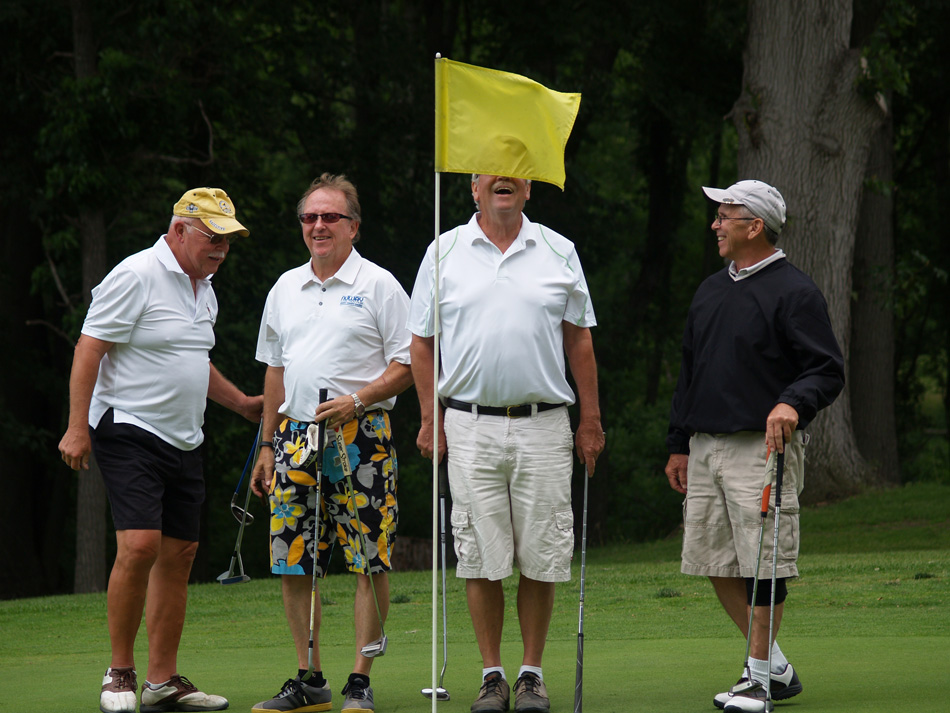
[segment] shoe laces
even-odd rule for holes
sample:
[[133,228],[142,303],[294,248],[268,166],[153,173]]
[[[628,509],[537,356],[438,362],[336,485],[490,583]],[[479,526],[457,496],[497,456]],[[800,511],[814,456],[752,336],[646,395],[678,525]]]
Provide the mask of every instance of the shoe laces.
[[527,672],[520,677],[517,683],[524,688],[526,692],[533,694],[539,694],[539,690],[541,681],[537,676],[529,672]]
[[346,696],[354,700],[365,700],[366,696],[366,687],[360,683],[348,682],[342,692]]
[[504,680],[500,674],[489,674],[489,676],[484,679],[481,689],[483,695],[489,695],[495,693],[500,688],[501,684]]
[[125,687],[134,690],[136,686],[134,669],[130,668],[124,669],[120,669],[110,668],[110,674],[113,679],[113,684],[117,687]]
[[167,685],[171,685],[187,691],[191,693],[198,691],[197,687],[185,677],[177,674],[172,676]]
[[276,697],[276,698],[280,699],[296,693],[300,690],[299,682],[295,679],[288,679],[283,685],[280,692]]

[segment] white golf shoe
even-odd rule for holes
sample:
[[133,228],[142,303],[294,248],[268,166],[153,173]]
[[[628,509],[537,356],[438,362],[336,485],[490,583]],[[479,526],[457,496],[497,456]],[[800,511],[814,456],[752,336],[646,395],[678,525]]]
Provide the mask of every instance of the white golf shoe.
[[113,668],[109,667],[103,678],[100,699],[100,710],[104,713],[135,713],[136,707],[136,691],[137,687],[136,672],[133,667],[123,667]]

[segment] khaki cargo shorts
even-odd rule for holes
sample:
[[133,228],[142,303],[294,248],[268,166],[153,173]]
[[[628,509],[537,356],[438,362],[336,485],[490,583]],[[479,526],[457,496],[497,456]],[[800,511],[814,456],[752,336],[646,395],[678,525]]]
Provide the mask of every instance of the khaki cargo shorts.
[[[770,473],[766,472],[766,451],[764,432],[741,432],[733,434],[696,434],[691,438],[687,477],[687,495],[683,505],[684,531],[681,571],[686,574],[733,578],[748,578],[755,575],[755,561],[762,523],[761,508],[763,489],[767,481],[774,482],[774,458]],[[804,436],[796,431],[786,449],[780,513],[777,577],[796,577],[800,537],[799,526],[799,497],[804,483]],[[765,525],[759,574],[761,578],[771,577],[774,527],[774,492],[772,492]]]

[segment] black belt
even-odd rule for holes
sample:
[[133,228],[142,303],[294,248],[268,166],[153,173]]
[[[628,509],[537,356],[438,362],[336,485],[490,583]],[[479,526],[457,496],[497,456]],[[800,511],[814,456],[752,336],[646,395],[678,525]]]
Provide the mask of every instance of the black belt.
[[481,415],[505,416],[509,418],[518,418],[532,415],[532,410],[536,405],[537,413],[563,407],[564,403],[558,404],[544,403],[515,405],[504,407],[483,406],[453,399],[447,398],[444,405],[448,408],[471,412]]

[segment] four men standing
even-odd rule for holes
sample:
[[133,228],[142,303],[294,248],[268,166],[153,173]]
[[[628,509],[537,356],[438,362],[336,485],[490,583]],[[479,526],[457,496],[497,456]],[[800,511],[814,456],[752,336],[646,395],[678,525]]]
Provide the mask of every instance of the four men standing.
[[[334,542],[340,542],[356,582],[354,669],[344,688],[343,713],[375,709],[365,645],[379,637],[389,604],[388,573],[398,517],[395,461],[388,412],[414,377],[423,419],[416,443],[426,458],[449,458],[453,536],[484,671],[472,713],[508,711],[510,691],[500,656],[505,603],[501,581],[520,568],[517,603],[524,652],[514,688],[517,713],[547,713],[550,705],[543,680],[542,659],[557,582],[569,581],[574,532],[570,490],[574,448],[589,477],[604,446],[591,327],[596,324],[583,271],[572,242],[523,215],[532,182],[503,176],[474,175],[470,187],[479,212],[426,251],[410,300],[393,275],[356,253],[361,218],[356,188],[343,176],[321,175],[302,196],[297,212],[310,261],[281,275],[266,299],[256,357],[267,365],[263,398],[245,396],[209,363],[217,305],[209,280],[227,255],[230,237],[248,232],[234,217],[233,203],[221,189],[190,190],[176,205],[169,231],[153,247],[121,262],[95,291],[74,360],[70,385],[70,424],[59,446],[65,463],[83,469],[94,449],[109,492],[119,547],[109,586],[109,624],[113,655],[101,689],[101,711],[135,711],[137,682],[131,650],[148,594],[149,674],[142,692],[142,711],[224,709],[228,700],[203,693],[177,672],[176,658],[204,488],[199,450],[206,397],[256,421],[262,417],[265,437],[250,487],[271,502],[271,572],[281,575],[285,614],[295,643],[298,670],[277,695],[254,706],[253,711],[329,711],[332,695],[319,663],[319,598],[311,595],[312,573],[325,574]],[[789,698],[802,690],[797,674],[769,635],[767,598],[752,599],[759,503],[768,449],[785,454],[784,522],[775,595],[776,632],[785,605],[785,578],[797,576],[798,529],[797,498],[803,484],[804,428],[843,388],[843,361],[818,287],[774,246],[785,221],[785,203],[777,189],[758,181],[742,181],[727,189],[703,189],[719,206],[713,229],[728,267],[701,284],[688,314],[679,382],[672,402],[667,473],[672,488],[686,496],[682,572],[708,576],[724,608],[744,635],[753,610],[749,663],[737,686],[715,697],[716,707],[752,713],[764,712],[767,681],[774,699]],[[327,449],[318,470],[312,425],[320,423],[346,446],[357,488],[351,493],[334,450]],[[438,416],[433,411],[434,333],[441,328]],[[573,435],[566,408],[577,400],[581,419]],[[317,602],[310,653],[311,601]],[[575,380],[577,397],[565,378],[568,365]]]

